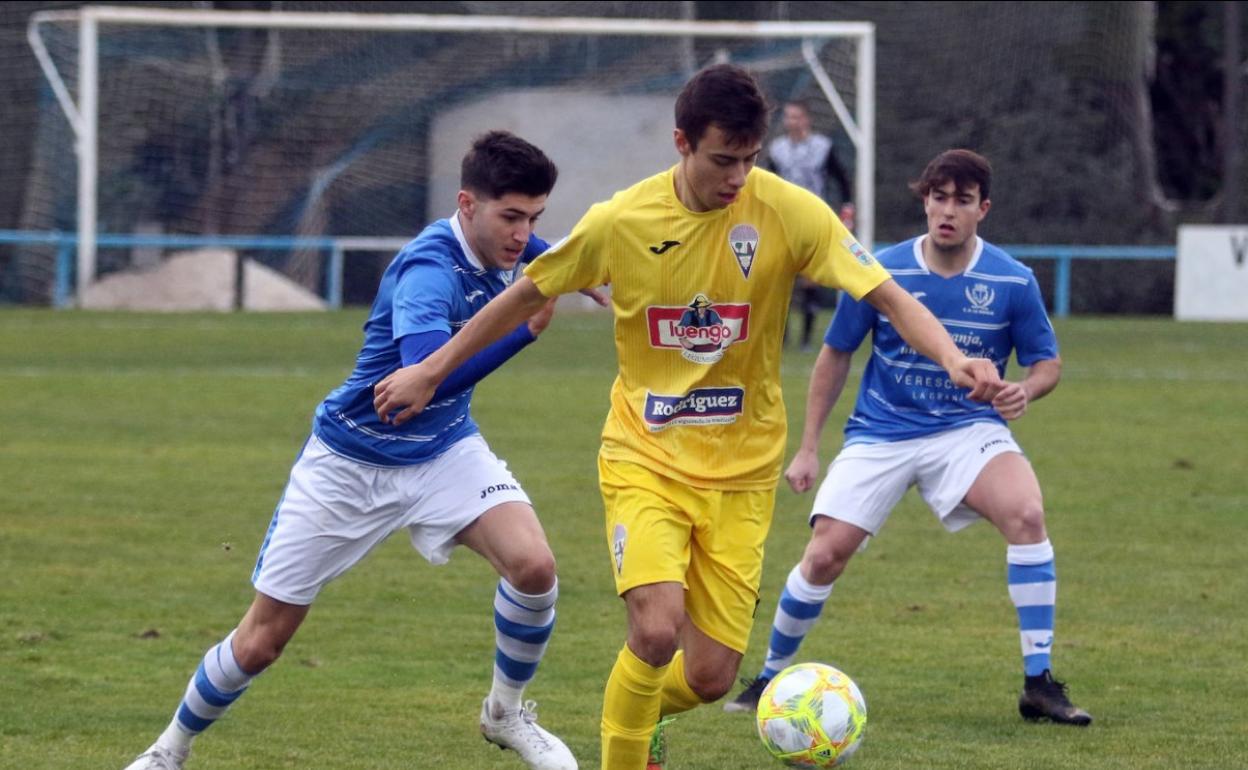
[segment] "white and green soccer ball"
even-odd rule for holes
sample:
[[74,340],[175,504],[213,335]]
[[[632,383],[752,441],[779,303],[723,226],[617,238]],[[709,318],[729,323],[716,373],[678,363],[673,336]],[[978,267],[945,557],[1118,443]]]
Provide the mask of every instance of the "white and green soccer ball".
[[772,755],[788,766],[803,768],[824,768],[836,766],[847,760],[861,745],[867,717],[866,703],[857,685],[843,672],[829,665],[818,663],[803,663],[787,667],[771,680],[761,695],[756,712],[758,732],[763,744]]

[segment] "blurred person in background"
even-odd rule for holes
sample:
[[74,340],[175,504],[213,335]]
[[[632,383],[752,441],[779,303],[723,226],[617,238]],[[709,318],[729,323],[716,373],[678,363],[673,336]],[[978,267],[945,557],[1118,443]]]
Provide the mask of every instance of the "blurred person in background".
[[[782,125],[785,132],[769,142],[767,167],[785,179],[812,192],[836,209],[836,204],[829,196],[829,183],[835,181],[839,189],[839,216],[850,232],[854,230],[855,209],[852,200],[852,188],[848,175],[836,156],[832,139],[826,135],[813,132],[808,106],[802,100],[791,100],[784,103]],[[806,352],[812,348],[812,337],[817,312],[820,306],[820,286],[800,275],[795,286],[793,301],[802,316],[801,349]],[[786,345],[788,340],[788,327],[786,323],[785,334]]]

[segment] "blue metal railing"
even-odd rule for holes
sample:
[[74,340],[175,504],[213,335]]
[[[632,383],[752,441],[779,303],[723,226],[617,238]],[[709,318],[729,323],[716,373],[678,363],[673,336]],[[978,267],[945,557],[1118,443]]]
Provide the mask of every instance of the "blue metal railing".
[[[1021,260],[1051,260],[1055,262],[1053,298],[1053,316],[1066,318],[1070,313],[1072,262],[1079,259],[1108,260],[1175,260],[1177,249],[1173,246],[1082,245],[1015,244],[998,246],[1010,255]],[[892,244],[875,243],[876,253]]]
[[1067,317],[1070,313],[1071,264],[1077,259],[1112,260],[1165,260],[1174,261],[1176,257],[1176,248],[1172,246],[1125,246],[1051,245],[1009,245],[1001,247],[1017,259],[1050,259],[1055,261],[1053,308],[1055,317]]
[[[342,272],[344,252],[352,248],[351,243],[370,239],[328,237],[143,235],[100,234],[97,238],[98,248],[132,248],[136,247],[177,248],[221,247],[269,251],[314,250],[326,253],[328,259],[325,298],[330,307],[339,308],[342,302]],[[1081,259],[1106,260],[1175,260],[1176,249],[1172,246],[1061,245],[1020,244],[1001,246],[1008,253],[1022,260],[1053,260],[1055,264],[1053,310],[1055,317],[1067,317],[1070,313],[1072,262]],[[0,243],[54,245],[57,250],[53,303],[57,308],[72,304],[75,266],[74,258],[77,236],[73,232],[0,230]],[[877,251],[890,244],[876,244]],[[391,239],[371,239],[379,242]]]
[[[324,299],[331,308],[340,308],[342,303],[342,280],[345,251],[398,249],[396,243],[406,239],[346,237],[239,236],[143,235],[104,234],[97,235],[97,248],[140,248],[189,249],[209,247],[222,247],[245,250],[280,251],[305,250],[325,252],[327,259]],[[0,243],[53,245],[56,249],[56,266],[53,290],[53,305],[58,308],[68,307],[73,302],[77,234],[72,232],[0,230]],[[362,245],[370,243],[387,245]]]

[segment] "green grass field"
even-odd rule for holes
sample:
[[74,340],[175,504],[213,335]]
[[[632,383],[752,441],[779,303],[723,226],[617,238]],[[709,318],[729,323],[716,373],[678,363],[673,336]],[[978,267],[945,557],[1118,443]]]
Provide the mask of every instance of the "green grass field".
[[[1087,730],[1023,723],[1015,707],[1021,676],[1014,612],[1004,586],[1004,543],[985,523],[948,536],[912,495],[843,577],[800,658],[835,663],[857,679],[871,707],[865,746],[849,765],[860,770],[1066,768],[1248,768],[1248,325],[1177,324],[1163,319],[1087,318],[1058,324],[1066,366],[1062,386],[1014,427],[1045,488],[1050,534],[1058,552],[1059,596],[1055,669],[1097,721]],[[163,729],[203,651],[230,630],[249,602],[251,564],[317,401],[349,372],[360,338],[361,310],[319,315],[142,315],[6,310],[0,319],[0,767],[30,770],[121,769]],[[325,592],[284,656],[198,744],[187,770],[307,768],[521,769],[518,759],[482,742],[475,722],[491,668],[493,575],[485,563],[463,550],[446,567],[432,568],[397,536]],[[623,606],[613,595],[596,481],[595,454],[614,364],[608,320],[595,316],[559,316],[544,339],[479,388],[474,412],[494,450],[507,459],[538,507],[560,564],[559,624],[531,695],[540,702],[543,723],[564,737],[586,770],[599,766],[598,725],[603,683],[624,636]],[[672,770],[776,768],[758,743],[751,720],[713,705],[681,716],[672,733]],[[805,544],[808,499],[783,490],[778,499],[758,617],[744,673],[757,671],[781,582]],[[784,369],[791,425],[800,426],[811,354],[791,354]],[[834,413],[823,460],[835,453],[849,398]]]

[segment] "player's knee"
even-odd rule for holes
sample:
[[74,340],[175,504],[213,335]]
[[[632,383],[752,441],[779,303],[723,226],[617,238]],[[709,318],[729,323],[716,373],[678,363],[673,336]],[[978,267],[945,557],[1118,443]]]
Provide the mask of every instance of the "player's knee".
[[719,667],[712,670],[690,669],[687,663],[686,674],[686,680],[689,687],[701,700],[708,703],[717,700],[730,692],[735,683],[736,671]]
[[804,561],[809,582],[815,585],[828,585],[835,581],[843,571],[848,561],[848,555],[826,548],[805,554]]
[[1012,516],[1012,521],[1014,532],[1013,542],[1040,542],[1046,537],[1045,518],[1042,502],[1038,499],[1022,501]]
[[629,646],[638,657],[652,666],[662,666],[670,662],[678,647],[678,631],[675,625],[658,622],[638,624],[631,629],[629,635]]
[[509,566],[507,580],[518,590],[527,594],[542,594],[550,590],[556,583],[556,563],[553,555],[549,549],[538,549]]
[[837,538],[824,537],[813,540],[807,548],[803,558],[803,572],[808,581],[815,585],[828,585],[835,581],[841,574],[855,551],[855,545],[840,542]]
[[279,640],[263,634],[258,634],[246,638],[241,641],[236,638],[234,642],[234,653],[236,661],[243,670],[253,675],[258,674],[273,664],[281,655],[288,640]]

